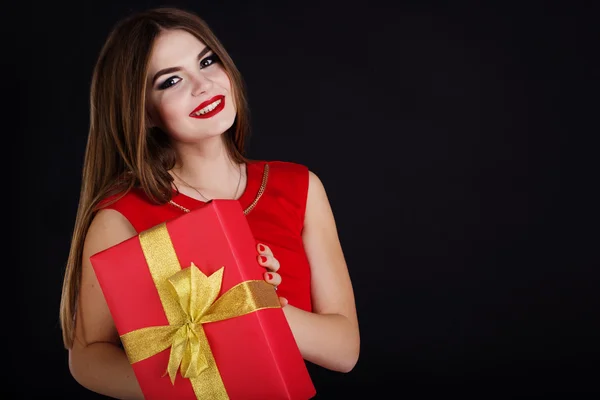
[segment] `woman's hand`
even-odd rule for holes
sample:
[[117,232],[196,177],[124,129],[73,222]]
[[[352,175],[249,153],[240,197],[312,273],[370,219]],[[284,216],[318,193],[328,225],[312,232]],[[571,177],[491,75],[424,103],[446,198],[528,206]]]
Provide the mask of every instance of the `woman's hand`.
[[[264,273],[264,278],[266,282],[273,285],[277,290],[277,286],[281,283],[281,276],[276,272],[280,267],[279,261],[274,257],[269,247],[263,244],[259,243],[257,246],[258,252],[259,252],[258,259],[259,264],[268,270]],[[287,299],[283,297],[279,297],[280,303],[282,307],[288,304]]]

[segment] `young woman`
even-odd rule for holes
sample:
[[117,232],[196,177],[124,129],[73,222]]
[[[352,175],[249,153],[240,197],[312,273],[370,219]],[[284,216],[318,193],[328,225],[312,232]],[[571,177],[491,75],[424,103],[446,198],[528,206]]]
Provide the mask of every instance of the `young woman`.
[[240,202],[257,242],[257,258],[265,268],[265,280],[277,287],[286,317],[304,359],[331,370],[349,372],[357,362],[360,344],[353,289],[338,237],[333,215],[323,185],[317,176],[305,166],[290,162],[249,160],[244,155],[244,143],[248,130],[248,112],[242,79],[231,58],[203,20],[193,13],[171,8],[161,8],[138,13],[119,22],[108,37],[95,66],[91,90],[91,118],[83,172],[81,195],[64,282],[60,313],[65,347],[69,350],[69,367],[74,378],[87,389],[116,398],[144,398],[121,345],[115,326],[89,260],[91,255],[123,241],[148,228],[201,206],[210,199],[235,199]]

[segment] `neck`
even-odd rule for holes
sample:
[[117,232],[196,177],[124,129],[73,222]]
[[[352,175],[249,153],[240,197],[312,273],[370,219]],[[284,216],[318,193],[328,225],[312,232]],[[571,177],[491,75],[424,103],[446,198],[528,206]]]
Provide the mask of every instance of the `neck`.
[[[198,190],[205,196],[209,198],[228,198],[232,197],[240,179],[241,168],[229,155],[221,136],[207,139],[202,143],[191,145],[179,144],[176,150],[178,155],[177,163],[173,170],[175,182],[180,190],[184,191],[182,186],[189,185]],[[240,189],[244,186],[243,180]],[[238,190],[238,196],[242,190]]]

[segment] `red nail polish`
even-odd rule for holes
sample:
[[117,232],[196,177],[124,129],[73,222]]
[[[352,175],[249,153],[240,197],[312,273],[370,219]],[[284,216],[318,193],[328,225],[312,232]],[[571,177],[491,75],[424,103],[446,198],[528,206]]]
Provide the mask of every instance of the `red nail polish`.
[[267,257],[262,255],[260,256],[259,256],[262,263],[266,263],[267,261]]
[[273,279],[273,275],[270,273],[267,274],[269,280],[272,280]]
[[258,247],[259,247],[259,251],[260,251],[262,252],[266,250],[265,246],[261,244],[259,244]]

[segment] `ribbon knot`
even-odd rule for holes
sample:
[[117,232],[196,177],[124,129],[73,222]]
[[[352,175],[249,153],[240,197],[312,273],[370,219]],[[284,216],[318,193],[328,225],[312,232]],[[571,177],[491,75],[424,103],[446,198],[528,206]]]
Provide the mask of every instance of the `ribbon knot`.
[[185,378],[194,378],[199,376],[208,366],[206,358],[203,353],[202,343],[208,343],[202,326],[203,318],[211,308],[220,291],[223,272],[223,266],[209,277],[200,271],[195,264],[191,263],[190,267],[184,269],[170,277],[168,281],[171,285],[173,295],[179,304],[181,312],[179,320],[172,325],[179,326],[173,337],[167,372],[173,384],[178,370],[181,368],[181,375]]
[[190,331],[193,332],[196,328],[196,323],[194,321],[188,320],[185,325],[187,328],[189,333]]

